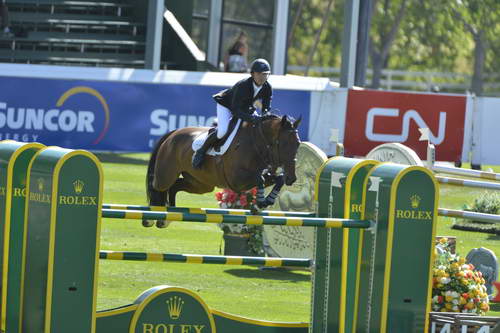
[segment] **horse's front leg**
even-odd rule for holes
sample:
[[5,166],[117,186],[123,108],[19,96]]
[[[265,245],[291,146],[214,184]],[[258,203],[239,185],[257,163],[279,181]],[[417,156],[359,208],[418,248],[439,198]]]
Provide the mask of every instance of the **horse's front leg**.
[[[268,173],[264,175],[259,175],[257,179],[257,197],[256,199],[258,208],[261,209],[273,205],[280,191],[284,184],[284,174],[276,175],[272,175]],[[266,198],[264,196],[264,189],[267,183],[270,185],[274,183],[275,184],[273,188]]]

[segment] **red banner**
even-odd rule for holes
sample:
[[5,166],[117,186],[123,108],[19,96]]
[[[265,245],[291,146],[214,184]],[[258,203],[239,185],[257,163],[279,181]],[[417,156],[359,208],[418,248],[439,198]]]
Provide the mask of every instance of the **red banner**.
[[429,128],[429,139],[436,147],[436,159],[443,161],[459,161],[462,155],[466,109],[466,97],[435,94],[388,92],[364,90],[349,90],[348,97],[344,143],[346,156],[364,156],[373,148],[383,143],[390,142],[399,142],[414,150],[421,159],[426,159],[426,141],[419,141],[421,134],[418,128]]

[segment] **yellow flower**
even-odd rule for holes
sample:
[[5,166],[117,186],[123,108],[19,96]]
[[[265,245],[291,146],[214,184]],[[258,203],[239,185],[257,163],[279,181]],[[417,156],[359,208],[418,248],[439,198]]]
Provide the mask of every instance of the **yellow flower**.
[[459,258],[458,263],[459,261],[460,266],[461,265],[465,264],[465,258]]
[[467,303],[467,302],[464,297],[463,298],[461,295],[459,304],[462,305]]
[[447,241],[449,240],[445,237],[442,238],[438,241],[442,244],[449,242]]
[[482,310],[486,312],[489,311],[489,304],[485,302],[483,303],[481,303],[480,308]]
[[445,307],[447,310],[451,310],[453,306],[453,304],[449,303],[445,303]]

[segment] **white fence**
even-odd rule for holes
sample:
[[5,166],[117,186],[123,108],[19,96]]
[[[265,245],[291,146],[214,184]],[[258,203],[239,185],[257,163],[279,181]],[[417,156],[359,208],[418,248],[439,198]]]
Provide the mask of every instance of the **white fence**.
[[[381,88],[388,90],[403,90],[432,91],[435,87],[439,87],[442,92],[466,93],[469,89],[472,75],[444,72],[431,72],[411,71],[384,69],[382,71]],[[491,96],[500,96],[500,74],[485,75],[484,91],[484,95]],[[309,75],[318,75],[328,77],[335,81],[340,80],[340,68],[324,67],[309,67]],[[288,66],[288,72],[292,74],[302,74],[306,70],[306,66]],[[372,69],[367,69],[367,84],[371,83],[371,78],[373,73]]]

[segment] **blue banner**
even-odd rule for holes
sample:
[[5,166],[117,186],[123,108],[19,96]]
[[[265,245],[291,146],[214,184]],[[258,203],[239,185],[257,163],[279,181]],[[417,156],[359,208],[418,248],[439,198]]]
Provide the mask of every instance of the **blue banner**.
[[[160,84],[71,80],[0,77],[0,140],[10,139],[18,141],[35,142],[75,149],[85,149],[95,151],[111,151],[150,152],[157,139],[169,131],[188,126],[211,126],[216,116],[216,106],[211,96],[225,87],[173,84]],[[283,90],[274,89],[272,107],[296,118],[302,114],[302,121],[299,132],[302,141],[307,140],[309,123],[310,91]]]

